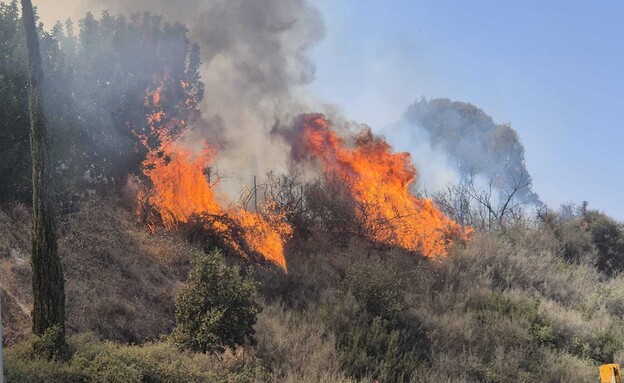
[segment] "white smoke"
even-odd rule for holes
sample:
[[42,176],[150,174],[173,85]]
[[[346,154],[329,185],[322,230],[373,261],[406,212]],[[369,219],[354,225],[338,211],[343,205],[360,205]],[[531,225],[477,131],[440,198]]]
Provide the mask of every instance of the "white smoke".
[[444,190],[450,184],[456,182],[460,178],[456,168],[448,158],[444,152],[432,146],[430,135],[427,131],[411,123],[401,121],[386,128],[381,131],[384,135],[389,143],[398,151],[408,152],[412,155],[412,159],[418,173],[416,186],[418,190],[427,194],[431,195]]

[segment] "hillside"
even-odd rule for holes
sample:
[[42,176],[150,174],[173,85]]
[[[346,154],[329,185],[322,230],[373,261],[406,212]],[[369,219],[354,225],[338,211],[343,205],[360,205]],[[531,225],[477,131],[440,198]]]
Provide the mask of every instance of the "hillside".
[[[253,277],[261,282],[260,292],[263,310],[255,327],[258,344],[223,360],[210,357],[197,361],[207,372],[199,381],[220,371],[226,380],[241,381],[337,381],[343,379],[426,382],[443,381],[474,382],[560,381],[595,382],[598,363],[620,358],[624,343],[624,277],[608,277],[593,266],[599,251],[579,216],[566,219],[559,218],[510,231],[477,234],[465,245],[457,245],[447,257],[433,261],[403,250],[380,247],[357,238],[336,242],[313,235],[307,239],[296,237],[287,245],[288,274],[271,268],[258,268]],[[97,338],[72,337],[69,342],[96,353],[105,351],[123,365],[128,352],[148,363],[157,353],[171,353],[189,364],[187,353],[178,354],[167,342],[129,348],[98,342],[96,338],[143,344],[169,333],[174,324],[174,301],[188,270],[190,256],[196,249],[186,241],[181,232],[149,234],[124,204],[110,200],[94,200],[84,203],[79,212],[63,217],[60,244],[67,277],[68,305],[68,329],[71,334],[93,333]],[[19,205],[3,208],[0,222],[3,287],[3,312],[7,346],[15,344],[28,332],[29,285],[27,208]],[[9,378],[17,356],[25,353],[21,345],[7,352]],[[564,258],[578,250],[575,260]]]
[[[171,235],[151,235],[142,227],[138,226],[132,214],[114,202],[95,199],[83,204],[79,212],[63,216],[60,225],[60,246],[67,284],[68,330],[73,333],[92,332],[104,338],[130,342],[144,342],[158,337],[172,328],[174,321],[173,313],[175,297],[185,277],[192,249],[181,240]],[[29,317],[32,304],[31,272],[29,264],[31,215],[28,208],[22,205],[11,205],[0,209],[0,263],[2,270],[3,304],[6,344],[11,345],[24,338],[29,331],[31,323]]]
[[[509,124],[499,124],[473,104],[445,99],[420,100],[410,106],[395,129],[397,146],[363,122],[348,120],[338,107],[308,94],[315,70],[310,54],[325,33],[321,14],[306,0],[247,1],[149,2],[153,9],[132,13],[134,2],[115,2],[116,15],[107,11],[57,23],[49,30],[40,23],[30,0],[0,2],[0,106],[0,191],[0,283],[4,354],[2,371],[8,382],[29,383],[372,382],[596,382],[598,366],[624,358],[624,224],[583,204],[547,207],[534,191],[519,135]],[[427,179],[435,179],[437,187],[428,191]],[[548,176],[558,181],[563,171]]]

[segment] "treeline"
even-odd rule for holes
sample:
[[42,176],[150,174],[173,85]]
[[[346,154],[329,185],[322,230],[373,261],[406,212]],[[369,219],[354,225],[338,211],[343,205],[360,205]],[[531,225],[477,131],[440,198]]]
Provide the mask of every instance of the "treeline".
[[[161,17],[147,13],[134,15],[129,19],[104,12],[99,19],[89,13],[75,24],[71,19],[47,32],[39,23],[42,62],[45,75],[44,96],[52,148],[54,189],[60,202],[66,202],[90,189],[106,192],[124,185],[129,174],[136,173],[148,149],[158,147],[161,139],[177,135],[199,116],[198,104],[203,98],[203,85],[199,79],[200,54],[198,46],[189,44],[185,25],[164,23]],[[31,192],[28,128],[28,100],[26,47],[17,0],[7,4],[0,3],[0,41],[2,59],[0,63],[0,136],[0,201],[29,201]],[[159,130],[154,130],[147,119],[156,107],[164,119]],[[159,101],[149,99],[149,92],[158,92]],[[177,124],[167,124],[167,120],[175,120]]]

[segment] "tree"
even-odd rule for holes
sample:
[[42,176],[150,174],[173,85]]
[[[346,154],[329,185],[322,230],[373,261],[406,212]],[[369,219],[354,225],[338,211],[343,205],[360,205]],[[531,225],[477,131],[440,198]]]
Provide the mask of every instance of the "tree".
[[[158,150],[163,140],[173,140],[185,131],[191,123],[199,117],[199,102],[203,99],[204,88],[199,76],[199,68],[201,64],[199,45],[190,45],[187,35],[188,31],[183,24],[163,22],[162,16],[154,16],[149,13],[133,14],[129,20],[120,15],[116,17],[104,11],[99,19],[89,13],[78,22],[77,35],[73,35],[73,25],[66,25],[64,31],[57,31],[67,68],[71,68],[71,75],[65,85],[73,91],[70,106],[80,118],[74,121],[81,135],[77,137],[77,145],[84,154],[82,177],[87,174],[88,187],[105,192],[124,187],[130,174],[140,174],[141,166],[147,152],[151,150]],[[148,117],[158,115],[156,121]]]
[[172,335],[174,342],[182,348],[198,352],[223,352],[226,347],[233,347],[250,343],[255,343],[255,333],[253,326],[256,321],[256,316],[262,309],[255,299],[256,282],[243,278],[238,267],[229,267],[223,259],[220,252],[216,250],[208,254],[204,253],[197,254],[189,276],[186,289],[179,296],[176,303],[176,316],[177,326]]
[[33,333],[40,336],[45,335],[50,336],[50,331],[54,332],[53,348],[59,351],[65,346],[65,299],[63,270],[58,253],[57,243],[56,220],[52,203],[49,174],[50,159],[43,103],[42,88],[44,77],[41,65],[41,58],[33,8],[30,0],[22,0],[22,15],[28,51],[30,130],[30,140],[32,164],[33,199],[32,258],[33,277],[32,281],[34,300],[32,316],[33,322]]
[[18,200],[26,203],[31,197],[31,178],[29,138],[29,122],[23,117],[28,116],[28,97],[26,65],[22,65],[27,59],[22,45],[23,30],[19,12],[19,5],[15,0],[8,4],[0,3],[0,46],[2,46],[0,64],[0,129],[0,185],[0,202]]
[[[424,135],[436,151],[442,151],[459,174],[470,172],[476,177],[491,179],[493,189],[505,192],[516,185],[518,179],[524,178],[531,179],[525,164],[524,148],[516,131],[509,124],[498,124],[480,108],[468,103],[452,101],[448,99],[422,99],[412,104],[407,110],[401,123],[410,129],[405,132],[415,140]],[[538,195],[533,191],[530,184],[515,193],[515,199],[523,203],[540,204]]]

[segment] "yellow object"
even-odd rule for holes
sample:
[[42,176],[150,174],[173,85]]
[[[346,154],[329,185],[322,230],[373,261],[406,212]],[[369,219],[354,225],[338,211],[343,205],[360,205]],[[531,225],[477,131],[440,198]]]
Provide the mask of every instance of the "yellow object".
[[622,383],[622,381],[619,364],[606,364],[599,367],[600,375],[600,383]]

